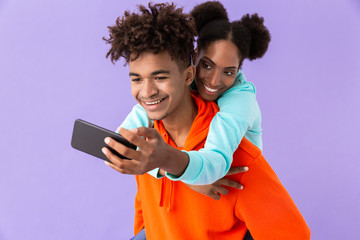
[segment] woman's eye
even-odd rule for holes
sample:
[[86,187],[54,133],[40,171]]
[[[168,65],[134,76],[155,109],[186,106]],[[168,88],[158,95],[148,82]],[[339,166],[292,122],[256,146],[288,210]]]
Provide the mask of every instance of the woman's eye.
[[203,68],[207,69],[211,69],[211,66],[208,64],[204,62],[203,63],[202,62]]

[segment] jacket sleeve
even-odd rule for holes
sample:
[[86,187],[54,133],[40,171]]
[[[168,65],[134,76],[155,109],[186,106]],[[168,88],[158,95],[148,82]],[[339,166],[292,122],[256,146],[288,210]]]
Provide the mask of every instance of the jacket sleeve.
[[[190,151],[186,152],[189,156],[189,163],[187,168],[182,176],[178,177],[171,175],[166,176],[172,180],[179,180],[185,183],[199,185],[210,184],[225,176],[231,165],[234,153],[248,130],[253,128],[254,122],[257,121],[259,126],[257,135],[257,139],[254,143],[257,147],[261,149],[261,113],[256,99],[255,88],[251,83],[237,79],[236,83],[218,99],[218,103],[220,110],[211,121],[208,136],[204,147],[198,151]],[[239,78],[244,77],[241,73]]]
[[[126,129],[129,129],[143,127],[150,127],[148,126],[153,124],[151,122],[149,125],[149,119],[146,112],[142,106],[138,104],[136,104],[133,108],[132,110],[125,119],[121,126],[122,127]],[[160,168],[156,168],[148,172],[151,175],[156,178],[161,178],[161,177],[158,173]]]
[[[144,227],[144,222],[142,212],[141,199],[139,191],[138,190],[137,191],[135,198],[135,210],[134,227],[134,235],[137,235],[145,226]],[[134,176],[136,177],[137,184],[138,185],[138,176]],[[137,185],[137,190],[139,187]]]
[[260,240],[264,239],[269,240],[286,240],[290,239],[295,240],[303,240],[310,239],[310,230],[300,212],[292,199],[268,163],[261,153],[249,166],[249,171],[243,174],[241,181],[245,188],[238,193],[238,198],[235,209],[236,216],[244,222],[252,235],[254,239]]
[[143,127],[148,127],[149,125],[149,120],[145,110],[144,109],[144,108],[140,106],[142,105],[136,104],[133,108],[132,110],[125,119],[121,125],[121,127],[126,128],[124,129],[129,129]]

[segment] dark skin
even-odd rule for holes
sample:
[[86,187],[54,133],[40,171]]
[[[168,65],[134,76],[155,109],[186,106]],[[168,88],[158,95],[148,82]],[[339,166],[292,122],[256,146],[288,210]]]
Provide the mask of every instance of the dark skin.
[[[106,138],[105,142],[112,148],[121,154],[131,159],[131,161],[119,158],[115,155],[105,148],[103,149],[104,153],[112,163],[110,163],[105,161],[106,164],[118,172],[125,174],[132,174],[141,175],[155,168],[153,159],[164,159],[164,156],[175,156],[171,154],[177,154],[181,152],[165,143],[156,129],[141,127],[137,129],[127,130],[123,128],[119,128],[118,131],[122,136],[135,145],[139,147],[138,151],[133,150],[110,138]],[[237,182],[230,180],[225,177],[212,184],[206,185],[194,185],[186,184],[193,190],[217,200],[221,199],[221,195],[227,195],[228,191],[227,187],[232,187],[241,190],[245,187]],[[232,167],[226,175],[241,173],[248,171],[248,167]]]
[[133,129],[130,131],[123,128],[119,128],[119,134],[135,145],[139,147],[137,151],[127,147],[110,138],[106,138],[105,141],[108,145],[122,155],[132,159],[128,160],[119,158],[105,148],[103,150],[104,153],[112,163],[104,162],[108,165],[119,172],[124,174],[141,175],[151,170],[163,165],[163,169],[168,169],[168,172],[172,172],[176,174],[180,175],[184,172],[178,170],[175,164],[172,164],[172,161],[165,161],[180,152],[166,144],[165,142],[157,130],[151,128],[139,127],[141,128]]
[[[197,113],[197,109],[190,95],[190,85],[195,74],[195,67],[191,66],[181,71],[177,63],[173,61],[167,53],[152,54],[144,53],[136,60],[129,63],[130,71],[132,93],[135,98],[144,108],[151,119],[157,119],[162,120],[167,131],[177,146],[182,147],[185,141],[193,121]],[[118,132],[132,143],[140,148],[136,151],[128,148],[110,138],[106,138],[105,141],[108,145],[121,154],[132,160],[124,160],[117,157],[105,148],[103,149],[104,153],[112,163],[106,163],[111,167],[121,173],[130,174],[143,174],[155,168],[160,168],[160,174],[164,175],[165,171],[176,176],[181,176],[186,169],[189,161],[187,154],[172,147],[166,144],[161,136],[155,129],[142,127],[131,131],[121,128]],[[212,184],[200,186],[187,185],[196,191],[216,199],[220,199],[221,194],[226,195],[228,190],[222,186],[236,187],[240,189],[244,188],[240,184],[224,178]],[[228,174],[233,174],[247,171],[246,167],[242,168],[235,168]]]

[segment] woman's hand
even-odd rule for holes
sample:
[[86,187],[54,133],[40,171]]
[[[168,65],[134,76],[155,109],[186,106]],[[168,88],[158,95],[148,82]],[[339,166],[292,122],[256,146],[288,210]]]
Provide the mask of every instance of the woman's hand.
[[[212,198],[218,201],[221,197],[221,193],[223,195],[227,195],[228,193],[228,189],[223,186],[225,186],[235,188],[241,190],[245,187],[241,184],[237,182],[231,180],[224,177],[224,178],[221,179],[212,184],[208,185],[193,185],[187,184],[188,187],[197,192],[203,194]],[[226,176],[235,174],[240,173],[247,172],[249,168],[247,167],[231,167]]]

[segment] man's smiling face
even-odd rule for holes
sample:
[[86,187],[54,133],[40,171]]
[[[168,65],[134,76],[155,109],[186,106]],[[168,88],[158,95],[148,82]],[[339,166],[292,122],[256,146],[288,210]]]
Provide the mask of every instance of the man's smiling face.
[[137,59],[129,62],[129,66],[131,82],[131,88],[132,94],[137,101],[146,111],[150,119],[155,120],[162,120],[176,113],[178,109],[187,106],[183,106],[182,102],[186,89],[186,74],[179,68],[179,64],[173,59],[167,51],[164,51],[157,54],[149,52],[141,53]]

